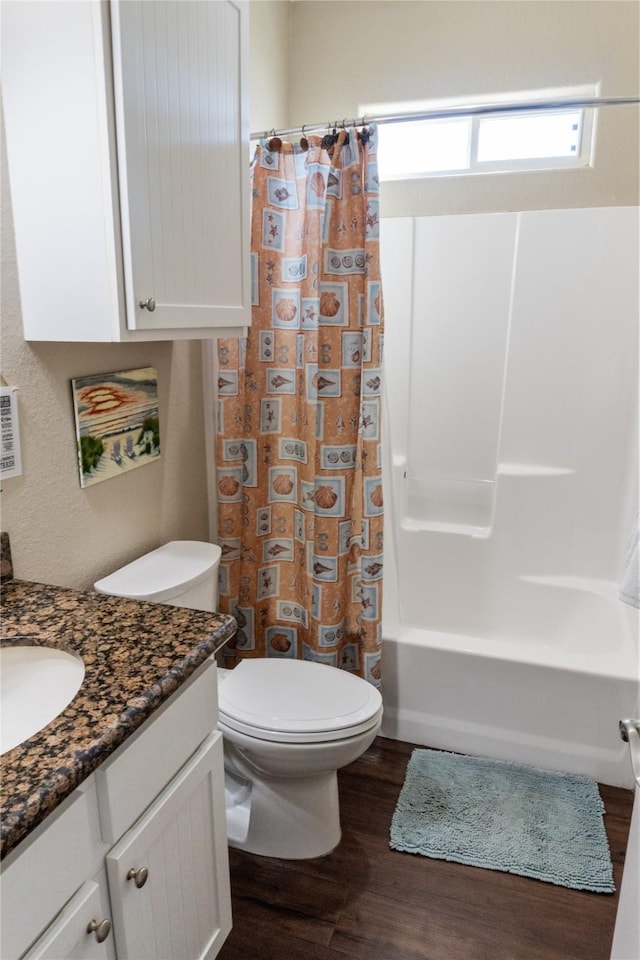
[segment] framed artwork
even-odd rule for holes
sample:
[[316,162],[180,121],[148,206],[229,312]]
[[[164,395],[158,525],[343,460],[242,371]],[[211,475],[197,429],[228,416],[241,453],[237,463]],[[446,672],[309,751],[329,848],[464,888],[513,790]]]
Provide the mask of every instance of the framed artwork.
[[127,371],[76,378],[72,380],[80,485],[86,487],[156,461],[160,458],[159,410],[156,368],[146,367]]

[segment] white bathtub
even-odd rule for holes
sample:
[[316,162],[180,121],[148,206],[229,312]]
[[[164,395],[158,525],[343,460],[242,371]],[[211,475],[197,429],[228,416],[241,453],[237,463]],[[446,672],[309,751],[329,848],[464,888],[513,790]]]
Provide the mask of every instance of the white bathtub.
[[[626,747],[619,737],[618,720],[634,714],[638,687],[637,612],[618,601],[616,584],[598,581],[538,578],[535,609],[521,609],[522,622],[532,621],[540,626],[538,638],[525,634],[514,638],[492,639],[454,634],[385,622],[383,629],[383,690],[385,710],[382,732],[384,736],[435,747],[587,775],[603,783],[626,787],[633,786]],[[542,629],[545,612],[553,632]]]
[[561,568],[569,565],[570,531],[562,529],[562,515],[545,504],[565,505],[572,492],[564,489],[571,473],[501,465],[497,474],[497,506],[490,526],[473,529],[432,523],[408,514],[403,489],[407,475],[401,457],[385,465],[385,566],[383,628],[383,692],[385,707],[382,735],[435,747],[587,775],[603,783],[627,787],[633,786],[626,749],[618,734],[618,720],[634,715],[640,683],[638,611],[619,601],[617,582],[585,576],[531,574],[525,571],[544,569],[546,556]]

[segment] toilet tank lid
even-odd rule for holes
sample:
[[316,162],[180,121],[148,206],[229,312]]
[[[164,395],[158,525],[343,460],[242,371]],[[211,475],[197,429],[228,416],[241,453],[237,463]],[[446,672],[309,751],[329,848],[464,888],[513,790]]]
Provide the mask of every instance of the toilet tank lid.
[[172,541],[144,555],[95,583],[94,587],[97,592],[126,598],[159,602],[165,602],[212,576],[221,556],[221,549],[219,545],[198,541]]

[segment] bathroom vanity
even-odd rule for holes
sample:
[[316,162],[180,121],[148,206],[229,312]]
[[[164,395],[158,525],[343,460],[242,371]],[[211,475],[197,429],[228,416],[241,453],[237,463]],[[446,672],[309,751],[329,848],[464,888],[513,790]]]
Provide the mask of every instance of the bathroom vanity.
[[3,643],[55,646],[82,657],[86,676],[73,700],[49,725],[2,756],[2,922],[0,957],[11,958],[194,958],[215,958],[231,927],[231,917],[221,736],[217,731],[217,681],[214,654],[236,631],[231,617],[11,580],[3,589],[3,636],[18,638]]

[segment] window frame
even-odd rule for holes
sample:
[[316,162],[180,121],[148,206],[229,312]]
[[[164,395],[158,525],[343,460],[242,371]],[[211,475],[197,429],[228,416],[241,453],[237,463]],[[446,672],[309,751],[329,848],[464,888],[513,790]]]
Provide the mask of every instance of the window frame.
[[[408,104],[381,104],[360,108],[363,116],[371,115],[376,110],[380,121],[379,138],[387,134],[382,128],[388,126],[391,134],[399,122],[414,123],[406,114],[416,113],[416,122],[441,123],[449,119],[455,120],[464,119],[469,121],[468,162],[466,167],[443,168],[435,170],[416,170],[409,173],[388,173],[379,161],[379,178],[381,182],[391,182],[449,177],[464,177],[500,173],[515,173],[581,169],[593,166],[595,136],[596,108],[576,105],[575,100],[596,97],[598,88],[594,86],[506,95],[500,100],[500,106],[507,106],[507,110],[497,110],[497,100],[486,100],[487,111],[483,111],[476,100],[473,105],[469,104],[469,113],[464,112],[465,103],[459,100],[453,101],[424,102],[410,109]],[[502,160],[478,160],[478,151],[481,126],[484,121],[559,115],[579,113],[578,149],[575,155],[519,158]],[[426,112],[446,112],[452,110],[453,116],[440,118],[436,116],[432,119],[421,115]],[[384,123],[384,117],[403,115],[403,121]],[[565,106],[557,106],[557,100],[575,101]],[[525,106],[537,102],[542,106],[529,109]],[[544,101],[552,104],[548,109],[543,106]]]

